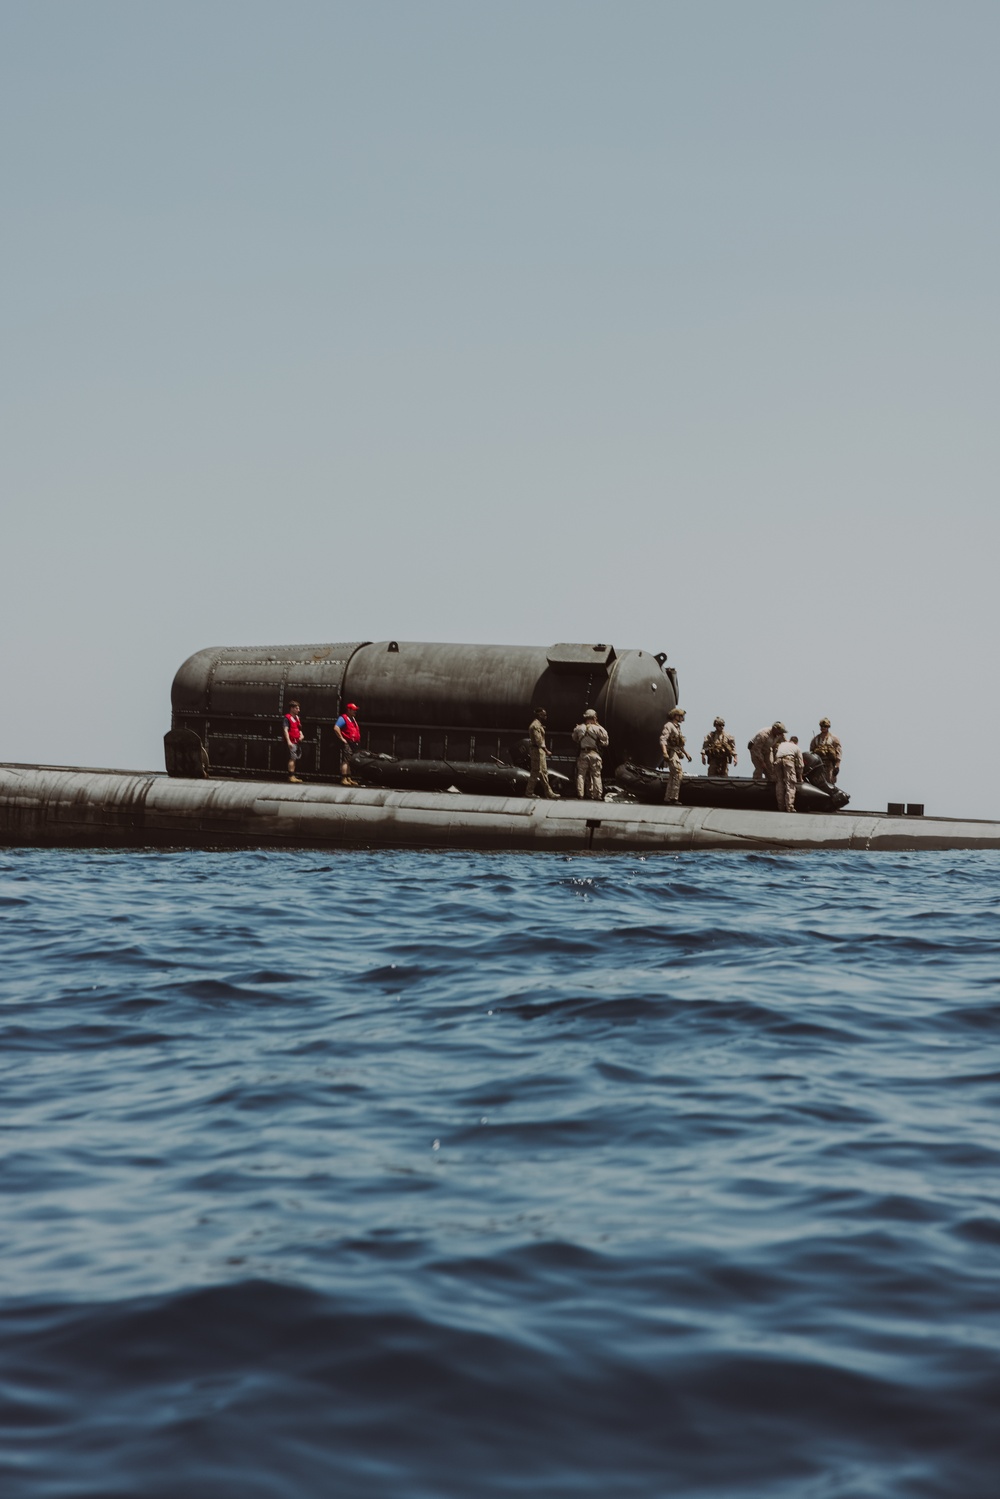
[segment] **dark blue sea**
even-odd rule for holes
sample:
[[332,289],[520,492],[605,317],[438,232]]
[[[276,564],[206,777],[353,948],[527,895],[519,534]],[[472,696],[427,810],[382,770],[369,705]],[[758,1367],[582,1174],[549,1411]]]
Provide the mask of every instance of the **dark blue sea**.
[[5,1499],[476,1499],[481,1496],[774,1499],[995,1498],[1000,1487],[1000,854],[990,853],[618,856],[0,851],[0,1494]]

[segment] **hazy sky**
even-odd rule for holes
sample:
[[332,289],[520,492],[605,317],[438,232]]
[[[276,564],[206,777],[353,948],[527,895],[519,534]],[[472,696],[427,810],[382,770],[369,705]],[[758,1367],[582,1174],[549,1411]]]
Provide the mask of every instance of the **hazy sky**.
[[388,638],[526,643],[598,640],[670,653],[695,738],[722,711],[741,743],[776,714],[805,736],[826,712],[846,744],[842,781],[857,808],[918,799],[932,811],[1000,818],[1000,782],[991,770],[1000,727],[995,687],[1000,237],[1000,5],[973,1],[607,0],[160,1],[0,2],[0,181],[2,216],[2,759],[160,768],[174,669],[202,645]]

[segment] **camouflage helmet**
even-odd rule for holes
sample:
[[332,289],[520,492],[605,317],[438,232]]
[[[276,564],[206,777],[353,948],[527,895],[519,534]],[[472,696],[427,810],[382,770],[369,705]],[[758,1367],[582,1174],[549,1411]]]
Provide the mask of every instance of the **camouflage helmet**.
[[829,718],[824,717],[820,719],[819,724],[819,728],[828,728],[831,726],[831,722]]
[[716,717],[713,722],[713,727],[725,727],[725,720],[721,717]]
[[772,725],[772,731],[776,732],[787,733],[786,725],[782,722],[778,720],[775,720]]
[[687,715],[685,710],[679,706],[675,706],[669,711],[668,716],[669,719],[674,719],[683,718]]
[[584,720],[598,719],[596,710],[592,708],[588,708],[583,715]]

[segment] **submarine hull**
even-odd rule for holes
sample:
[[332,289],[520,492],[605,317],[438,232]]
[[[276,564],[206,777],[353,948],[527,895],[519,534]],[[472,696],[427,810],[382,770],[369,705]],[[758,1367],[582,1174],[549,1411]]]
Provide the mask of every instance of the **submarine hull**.
[[652,806],[392,790],[169,778],[162,773],[95,771],[80,768],[4,765],[0,767],[0,844],[7,846],[233,848],[261,847],[338,849],[392,847],[585,852],[668,852],[721,849],[824,849],[895,850],[1000,848],[1000,823],[851,813],[815,815],[690,806]]

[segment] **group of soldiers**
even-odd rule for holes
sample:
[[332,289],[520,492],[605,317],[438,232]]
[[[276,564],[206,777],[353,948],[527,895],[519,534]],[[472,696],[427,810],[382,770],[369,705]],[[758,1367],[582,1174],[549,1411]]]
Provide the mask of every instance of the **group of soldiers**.
[[[794,812],[797,787],[804,778],[804,760],[797,735],[789,736],[784,722],[777,720],[759,731],[748,744],[754,779],[774,782],[779,809]],[[588,709],[571,733],[577,747],[576,793],[579,798],[603,800],[601,750],[608,746],[609,738],[594,709]],[[679,803],[684,761],[692,762],[682,727],[687,711],[677,706],[670,711],[660,736],[661,770],[666,771],[665,803]],[[540,785],[546,797],[556,798],[547,771],[546,709],[539,707],[529,728],[530,778],[525,795],[533,797]],[[728,777],[730,767],[738,764],[735,740],[726,730],[725,720],[718,716],[702,744],[701,759],[711,777]],[[808,750],[820,758],[827,782],[835,786],[843,754],[840,740],[831,733],[830,719],[823,717],[819,723],[819,731],[812,739]]]
[[[797,735],[789,736],[784,722],[777,720],[761,729],[748,744],[754,779],[774,782],[779,810],[794,812],[797,788],[804,778],[805,764]],[[678,707],[671,710],[661,735],[662,768],[668,772],[666,802],[678,802],[683,776],[683,759],[690,760],[681,726],[686,716],[685,710]],[[701,759],[711,777],[728,777],[730,764],[735,767],[738,762],[735,740],[726,730],[725,720],[718,716],[702,744]],[[824,717],[819,721],[819,732],[810,740],[809,753],[819,756],[827,782],[836,785],[842,757],[841,740],[831,732],[831,721]]]
[[[572,737],[577,747],[576,776],[576,794],[581,799],[603,800],[603,762],[601,751],[609,745],[608,731],[599,723],[596,709],[590,708],[584,712],[582,721],[573,728]],[[548,776],[547,757],[550,752],[546,739],[547,712],[539,706],[529,727],[530,777],[525,793],[529,798],[537,795],[536,787],[541,786],[546,798],[555,799],[559,794],[552,789]]]

